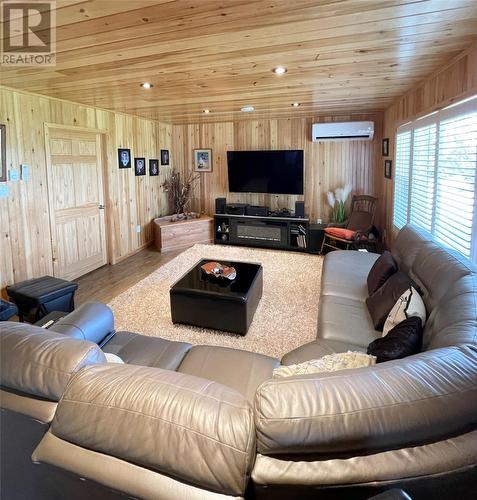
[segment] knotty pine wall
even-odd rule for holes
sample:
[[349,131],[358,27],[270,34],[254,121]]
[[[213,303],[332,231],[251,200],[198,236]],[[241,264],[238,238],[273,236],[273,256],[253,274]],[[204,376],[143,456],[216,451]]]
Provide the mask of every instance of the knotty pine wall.
[[[121,259],[148,244],[152,237],[151,220],[168,212],[167,198],[161,187],[165,173],[170,167],[160,167],[161,175],[156,177],[134,175],[134,169],[119,169],[117,163],[117,148],[130,147],[132,156],[160,159],[160,149],[172,149],[171,125],[65,101],[17,91],[0,86],[0,123],[6,124],[7,168],[18,168],[22,162],[28,165],[30,176],[29,181],[7,182],[10,195],[6,198],[0,198],[0,289],[13,282],[52,273],[52,259],[45,156],[44,123],[48,123],[104,130],[105,136],[107,161],[104,167],[107,173],[107,183],[106,216],[112,228],[110,255],[113,262]],[[136,227],[139,223],[142,232],[136,233]]]
[[[384,174],[381,165],[381,146],[382,114],[370,115],[338,115],[325,117],[209,123],[185,125],[174,125],[172,129],[172,154],[176,166],[185,172],[193,166],[193,149],[212,148],[213,162],[213,172],[203,173],[195,191],[194,208],[208,214],[215,213],[215,197],[226,197],[229,202],[243,202],[258,205],[267,205],[273,209],[287,207],[294,211],[295,200],[305,200],[305,212],[314,220],[321,218],[325,221],[329,221],[330,211],[326,198],[326,192],[348,182],[352,183],[354,193],[381,196],[376,186],[381,186],[380,177]],[[228,192],[227,167],[227,159],[226,154],[228,150],[256,150],[259,149],[303,149],[305,165],[305,196],[282,196],[251,194],[232,194]],[[312,143],[311,138],[311,124],[320,121],[350,121],[354,120],[371,120],[375,122],[375,138],[371,141],[345,141]],[[378,213],[377,224],[382,218]]]
[[[395,140],[397,128],[403,124],[470,96],[477,94],[477,43],[468,48],[435,72],[413,89],[395,102],[386,111],[384,117],[384,137],[390,138],[390,154],[389,158],[393,159],[393,168],[395,161]],[[384,197],[384,219],[387,230],[388,239],[387,244],[391,243],[398,231],[392,225],[393,212],[394,178],[390,180],[381,177],[381,185],[377,187]]]

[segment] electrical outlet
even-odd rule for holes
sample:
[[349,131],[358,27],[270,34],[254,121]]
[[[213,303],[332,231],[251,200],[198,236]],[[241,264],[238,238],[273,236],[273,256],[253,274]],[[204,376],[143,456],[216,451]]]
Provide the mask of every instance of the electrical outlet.
[[140,225],[136,225],[136,233],[140,233],[141,231],[141,227]]
[[21,180],[25,181],[26,183],[29,179],[29,170],[28,165],[24,164],[21,164]]
[[9,180],[13,182],[14,180],[15,182],[20,180],[20,175],[18,170],[16,169],[10,169],[9,172]]

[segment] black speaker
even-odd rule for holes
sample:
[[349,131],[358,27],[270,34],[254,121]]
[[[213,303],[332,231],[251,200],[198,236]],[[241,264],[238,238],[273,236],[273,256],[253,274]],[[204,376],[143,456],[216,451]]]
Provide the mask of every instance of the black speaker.
[[237,203],[233,204],[226,204],[226,213],[230,215],[245,215],[246,211],[247,204]]
[[269,208],[264,206],[259,206],[249,205],[246,208],[246,215],[251,216],[255,216],[264,217],[268,216]]
[[326,225],[322,224],[310,224],[308,230],[308,252],[313,253],[320,253],[324,237],[325,232],[324,231]]
[[296,201],[295,204],[295,217],[298,217],[303,218],[305,215],[305,209],[304,202],[302,201]]
[[215,213],[218,214],[225,214],[226,204],[226,198],[216,198],[215,201]]

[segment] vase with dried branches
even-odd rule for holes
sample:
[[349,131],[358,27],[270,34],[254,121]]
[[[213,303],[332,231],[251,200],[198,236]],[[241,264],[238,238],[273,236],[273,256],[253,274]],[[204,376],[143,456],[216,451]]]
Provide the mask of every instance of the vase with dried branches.
[[199,178],[201,174],[191,171],[183,178],[180,172],[173,169],[167,177],[162,185],[164,191],[168,193],[169,199],[173,207],[174,215],[171,220],[171,221],[188,219],[189,218],[197,217],[197,214],[187,213],[186,210],[191,201],[194,185]]

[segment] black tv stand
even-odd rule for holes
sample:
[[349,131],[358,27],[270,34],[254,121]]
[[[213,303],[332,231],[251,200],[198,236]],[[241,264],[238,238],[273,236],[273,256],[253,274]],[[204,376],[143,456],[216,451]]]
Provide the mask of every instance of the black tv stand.
[[308,244],[308,233],[309,219],[290,216],[283,216],[275,215],[266,217],[223,214],[214,214],[214,239],[216,244],[224,244],[259,247],[272,248],[306,252]]

